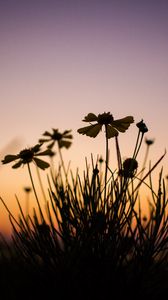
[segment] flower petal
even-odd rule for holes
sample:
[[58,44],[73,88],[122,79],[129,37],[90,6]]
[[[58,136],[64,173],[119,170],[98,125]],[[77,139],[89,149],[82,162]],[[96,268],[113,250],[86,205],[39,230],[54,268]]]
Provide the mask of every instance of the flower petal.
[[2,160],[3,165],[4,164],[9,163],[17,159],[17,155],[6,155],[4,159],[5,160]]
[[50,139],[39,139],[39,143],[42,143],[50,141]]
[[33,159],[37,166],[42,169],[44,170],[50,166],[49,163],[46,162],[42,160],[35,157]]
[[96,125],[92,125],[81,128],[77,130],[77,132],[84,135],[85,134],[88,136],[92,137],[96,137],[100,131],[102,127],[102,125],[100,124],[94,124]]
[[50,149],[52,149],[55,143],[55,139],[54,141],[50,143],[47,147]]
[[41,143],[39,144],[37,144],[33,147],[30,149],[35,153],[37,153],[40,149],[42,145]]
[[66,135],[63,135],[63,138],[66,139],[73,139],[73,136],[70,134]]
[[17,169],[15,168],[19,168],[22,164],[24,164],[22,160],[20,160],[20,161],[13,165],[12,168]]
[[118,135],[118,131],[112,126],[111,125],[107,125],[107,137],[108,139]]
[[46,130],[43,134],[44,136],[48,136],[51,137],[51,133],[47,131]]
[[38,156],[50,156],[52,151],[52,150],[48,148],[48,149],[45,150],[35,155]]
[[66,130],[61,134],[64,136],[70,133],[71,132],[73,131],[71,130]]
[[85,117],[83,121],[88,122],[97,121],[97,116],[94,114],[92,113],[90,113],[86,116]]
[[128,116],[126,117],[121,119],[115,120],[110,124],[117,129],[117,130],[121,132],[125,132],[128,128],[130,125],[130,124],[134,122],[134,120],[132,116]]
[[59,141],[58,142],[60,148],[64,147],[68,149],[71,145],[72,143],[69,141],[68,141],[61,140]]

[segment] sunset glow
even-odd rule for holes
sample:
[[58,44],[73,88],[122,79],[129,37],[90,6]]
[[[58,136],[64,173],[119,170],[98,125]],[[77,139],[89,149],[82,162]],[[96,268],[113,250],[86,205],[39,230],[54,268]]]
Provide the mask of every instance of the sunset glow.
[[[0,2],[0,96],[1,110],[0,157],[1,161],[6,154],[16,154],[22,149],[34,146],[45,131],[56,127],[61,131],[72,129],[73,141],[71,148],[62,150],[66,165],[71,161],[71,168],[75,171],[78,166],[81,172],[85,167],[85,157],[90,161],[92,153],[96,161],[97,155],[105,156],[105,143],[103,130],[96,139],[80,135],[76,130],[85,125],[82,120],[89,112],[97,114],[110,111],[116,120],[130,115],[134,117],[134,122],[126,133],[118,135],[123,159],[132,155],[138,133],[136,123],[143,119],[147,125],[149,130],[145,136],[155,140],[150,149],[148,164],[150,159],[152,166],[160,158],[168,147],[167,119],[168,101],[168,2],[163,0],[159,1],[74,1],[57,0],[39,1],[14,1],[6,0]],[[0,164],[0,195],[16,216],[17,214],[16,194],[22,204],[25,208],[25,196],[24,187],[30,185],[29,175],[26,167],[14,170],[8,165]],[[0,202],[0,231],[6,233],[10,232],[10,225],[7,212]],[[157,186],[159,170],[164,166],[164,177],[168,174],[167,153],[154,173],[154,180]],[[116,157],[114,151],[114,141],[110,140],[109,144],[110,152],[110,167],[116,169]],[[138,159],[143,162],[146,146],[144,142]],[[41,171],[47,190],[46,171]],[[55,164],[59,163],[56,156]],[[34,168],[34,177],[36,173]]]

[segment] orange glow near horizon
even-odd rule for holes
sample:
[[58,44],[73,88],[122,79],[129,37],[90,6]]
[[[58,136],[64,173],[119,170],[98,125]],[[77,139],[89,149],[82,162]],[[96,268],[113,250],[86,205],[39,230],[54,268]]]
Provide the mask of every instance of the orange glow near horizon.
[[[35,207],[38,215],[38,209],[35,197],[34,196],[29,175],[28,170],[26,165],[16,170],[12,169],[12,163],[9,164],[1,166],[1,197],[13,215],[18,220],[19,209],[16,198],[18,198],[24,213],[26,214],[26,194],[24,188],[27,187],[31,187],[31,191],[29,197],[29,212],[32,217],[33,207]],[[92,166],[91,155],[93,155],[93,159],[95,164],[98,155],[104,157],[104,142],[103,131],[96,139],[80,136],[82,143],[82,139],[89,144],[93,146],[94,152],[87,153],[83,152],[79,157],[75,157],[76,151],[73,155],[73,144],[69,150],[64,149],[62,150],[65,161],[66,169],[70,162],[70,171],[71,169],[74,177],[78,167],[81,178],[83,181],[83,172],[86,171],[86,162],[85,158],[87,158],[87,162],[90,170],[92,170]],[[0,223],[1,231],[4,235],[10,237],[12,228],[9,219],[7,210],[4,207],[2,201],[0,204],[1,215],[1,219]],[[143,185],[140,190],[140,199],[143,215],[148,215],[149,207],[148,200],[151,199],[151,192],[149,188]],[[31,163],[31,168],[40,203],[45,214],[45,201],[43,196],[41,190],[37,175],[36,169]],[[115,170],[117,166],[116,152],[114,139],[109,139],[109,146],[110,152],[109,167],[114,170]],[[48,186],[47,176],[48,174],[52,184],[50,172],[50,168],[44,171],[40,170],[41,177],[45,193],[50,204],[48,193],[49,184]],[[158,189],[158,184],[159,174],[163,164],[162,161],[152,173],[153,190],[157,193]],[[142,163],[145,153],[146,145],[144,141],[142,145],[142,151],[140,151],[138,163],[139,164],[138,171],[140,171],[142,167]],[[133,152],[126,151],[124,140],[121,144],[122,158],[131,157]],[[132,136],[131,128],[125,133],[119,135],[119,141],[123,139],[123,137],[127,138]],[[149,170],[149,163],[151,159],[150,153],[152,153],[152,149],[155,145],[150,146],[149,156],[144,174],[145,175]],[[58,152],[53,163],[54,168],[58,168],[59,161]],[[100,153],[96,152],[96,148],[101,145],[99,149],[103,150]],[[151,162],[151,168],[160,157],[157,157],[157,160]],[[133,144],[130,148],[134,149],[136,137]],[[149,185],[149,176],[146,181]],[[101,170],[104,172],[104,164]],[[78,162],[78,165],[73,162]],[[43,159],[46,160],[45,156]]]

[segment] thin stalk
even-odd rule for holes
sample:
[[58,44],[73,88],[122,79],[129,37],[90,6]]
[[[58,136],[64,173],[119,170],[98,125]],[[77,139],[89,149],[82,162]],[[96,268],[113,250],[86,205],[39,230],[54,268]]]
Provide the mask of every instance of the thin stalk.
[[109,157],[108,152],[108,142],[107,129],[107,125],[105,125],[105,129],[106,143],[106,154],[105,169],[105,182],[104,197],[104,204],[106,201],[106,193],[107,179],[108,164]]
[[35,187],[31,171],[29,163],[27,163],[28,169],[29,174],[32,186],[34,193],[38,206],[42,221],[44,221],[44,218],[41,208],[38,198]]
[[144,159],[142,166],[142,170],[140,179],[142,179],[143,175],[147,160],[149,152],[149,145],[147,145],[145,154]]
[[[140,131],[139,131],[137,140],[134,152],[133,157],[133,159],[136,159],[141,146],[144,135],[144,133],[142,133],[141,138],[140,137]],[[139,139],[139,137],[140,138],[140,142]],[[139,146],[138,144],[139,141]]]
[[25,206],[26,210],[25,208],[26,214],[26,218],[28,223],[29,217],[29,194],[30,192],[29,191],[25,191],[26,197],[26,208]]
[[20,225],[14,216],[9,209],[5,202],[2,198],[1,196],[0,199],[0,200],[3,204],[9,215],[9,217],[11,217],[15,222],[18,226],[20,228],[22,227]]
[[152,172],[157,166],[164,157],[166,154],[166,150],[164,153],[160,158],[154,165],[147,173],[140,181],[139,183],[134,190],[133,194],[138,190],[142,183],[144,183],[145,180]]
[[140,131],[139,129],[138,134],[135,146],[133,156],[133,158],[135,158],[138,146],[140,135]]
[[66,181],[67,182],[68,181],[67,176],[68,178],[68,171],[66,171],[64,161],[62,155],[61,148],[59,147],[59,143],[58,145],[58,149],[61,162],[61,163],[64,173]]
[[119,146],[118,138],[119,137],[115,136],[116,147],[117,155],[118,166],[118,170],[121,170],[122,166],[121,154]]
[[26,217],[28,221],[29,209],[29,195],[27,192],[26,197]]
[[45,207],[47,207],[47,201],[43,186],[40,174],[39,169],[36,165],[36,169],[39,182],[40,186],[43,196],[45,203]]
[[[120,151],[118,138],[119,137],[115,136],[116,147],[117,157],[118,167],[118,171],[119,173],[122,169],[122,165],[121,152]],[[120,176],[120,185],[122,189],[122,176]]]

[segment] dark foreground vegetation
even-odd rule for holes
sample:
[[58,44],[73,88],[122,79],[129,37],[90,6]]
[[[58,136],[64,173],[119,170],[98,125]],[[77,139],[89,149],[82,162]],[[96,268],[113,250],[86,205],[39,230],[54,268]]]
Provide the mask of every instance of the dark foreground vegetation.
[[[8,212],[13,232],[11,242],[7,243],[2,235],[0,241],[0,296],[5,299],[114,299],[128,298],[133,299],[157,299],[165,296],[168,291],[168,227],[167,204],[167,192],[162,167],[159,174],[158,185],[154,190],[151,175],[154,169],[158,166],[165,154],[152,166],[146,166],[150,146],[153,144],[153,140],[145,139],[146,151],[142,167],[138,162],[137,157],[148,129],[143,120],[136,124],[138,131],[133,154],[123,160],[120,152],[119,141],[119,132],[125,132],[134,121],[131,116],[115,121],[110,113],[104,113],[97,116],[90,113],[83,119],[91,125],[78,129],[78,133],[95,138],[103,127],[105,133],[106,152],[104,161],[100,155],[95,161],[91,155],[91,165],[86,161],[86,169],[81,177],[76,170],[75,175],[65,166],[62,154],[62,149],[71,147],[72,140],[71,130],[67,130],[61,133],[55,128],[51,133],[47,131],[37,145],[31,148],[22,150],[18,155],[7,155],[2,162],[4,164],[14,162],[13,168],[18,168],[22,165],[27,165],[32,187],[24,189],[26,193],[33,191],[37,206],[32,215],[24,212],[18,199],[19,216],[15,217],[1,197],[2,202]],[[116,147],[117,166],[115,170],[109,169],[109,149],[108,142],[110,138],[114,139]],[[143,185],[150,191],[149,210],[147,215],[142,211],[140,192]],[[38,198],[31,168],[31,162],[35,163],[43,198]],[[39,169],[46,169],[50,166],[50,176],[48,176],[48,191],[44,191]],[[56,145],[60,158],[60,164],[56,166],[52,164],[55,152],[53,150]],[[51,161],[50,164],[42,160],[40,156],[48,156]],[[40,204],[45,201],[45,208]],[[42,148],[47,145],[46,149]]]

